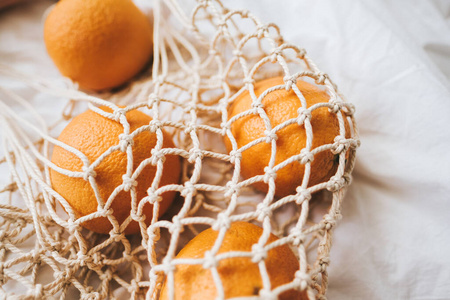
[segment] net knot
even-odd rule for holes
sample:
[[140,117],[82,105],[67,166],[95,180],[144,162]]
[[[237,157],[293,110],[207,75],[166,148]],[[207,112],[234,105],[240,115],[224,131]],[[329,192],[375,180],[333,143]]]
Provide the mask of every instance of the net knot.
[[62,282],[63,286],[67,286],[70,282],[72,276],[71,275],[71,274],[66,271],[61,271],[63,272],[59,272],[55,277],[58,281]]
[[346,109],[345,112],[344,110],[346,116],[350,116],[354,115],[356,109],[354,105],[351,103],[345,103],[344,105]]
[[241,12],[240,10],[240,14],[242,18],[248,18],[249,12],[248,10],[242,10]]
[[299,107],[297,110],[298,115],[297,120],[297,122],[299,126],[303,125],[306,119],[311,120],[312,116],[311,111],[308,109],[303,107]]
[[159,277],[157,273],[156,275],[156,271],[152,268],[149,273],[149,278],[151,282],[157,282]]
[[203,268],[206,269],[216,268],[218,266],[218,262],[215,257],[211,251],[206,251],[204,254],[204,259]]
[[259,26],[258,24],[256,31],[257,35],[257,39],[262,39],[264,36],[267,31],[268,33],[268,26],[266,25],[260,24]]
[[139,285],[139,281],[138,281],[135,279],[133,279],[130,283],[131,286],[133,290],[133,292],[138,293],[141,291],[141,287]]
[[26,222],[23,218],[17,218],[17,219],[10,221],[15,223],[16,227],[21,229],[25,227],[26,227],[27,223]]
[[176,266],[172,264],[170,259],[168,258],[170,257],[165,257],[163,260],[161,265],[160,266],[161,270],[167,275],[170,273],[175,271],[176,270]]
[[[59,242],[53,241],[49,243],[51,247],[51,251],[54,251],[59,252],[61,249],[61,243]],[[1,251],[1,247],[0,249]]]
[[217,26],[219,29],[220,31],[222,28],[223,27],[227,27],[227,23],[226,20],[222,19],[219,21],[218,20]]
[[120,242],[123,238],[124,236],[119,232],[115,231],[115,229],[113,229],[109,232],[110,238],[111,240],[115,242]]
[[131,250],[126,250],[122,252],[122,256],[125,261],[132,262],[134,258],[133,254],[129,251]]
[[69,220],[68,224],[68,228],[70,233],[73,234],[77,231],[81,229],[79,225],[79,224]]
[[204,155],[200,149],[192,148],[191,150],[190,148],[188,162],[191,163],[196,163],[194,162],[198,159],[202,159]]
[[352,181],[352,175],[348,173],[345,173],[343,176],[343,178],[345,182],[346,185],[350,185]]
[[[185,134],[189,134],[193,132],[195,133],[197,127],[196,126],[194,123],[187,123],[185,128],[184,131]],[[190,111],[192,110],[194,110],[196,109],[191,107],[193,106],[188,106],[190,107],[186,108],[188,113]]]
[[336,218],[331,217],[329,214],[327,214],[323,217],[323,221],[326,230],[330,230],[332,228],[336,225]]
[[311,278],[309,274],[306,274],[306,273],[299,270],[295,272],[295,278],[294,280],[298,286],[299,286],[302,291],[306,289],[307,287],[311,282]]
[[336,155],[336,154],[340,154],[341,152],[345,152],[350,146],[351,140],[349,140],[342,136],[339,135],[334,138],[334,142],[332,147],[331,152]]
[[252,108],[256,109],[256,111],[257,109],[259,114],[260,109],[263,113],[264,111],[264,104],[263,106],[262,102],[258,101],[252,103]]
[[304,148],[300,151],[300,160],[299,158],[300,163],[304,165],[308,163],[310,163],[314,160],[314,156],[308,149]]
[[264,169],[265,174],[264,175],[264,181],[265,183],[269,183],[270,179],[274,178],[273,179],[275,180],[277,176],[277,173],[271,168],[267,166]]
[[111,207],[104,209],[106,208],[102,207],[99,205],[97,210],[104,216],[106,217],[111,216],[114,214],[114,209]]
[[127,192],[129,191],[133,188],[137,186],[137,181],[129,176],[127,175],[129,174],[125,174],[122,176],[124,191]]
[[91,255],[86,255],[78,251],[77,256],[81,266],[87,266],[88,268],[93,270],[98,268],[103,265],[102,261],[102,257],[100,253],[94,253]]
[[153,120],[155,119],[151,120],[149,124],[150,132],[155,132],[160,129],[162,128],[162,124],[161,121],[157,120]]
[[276,141],[278,138],[277,134],[275,134],[277,133],[271,130],[265,130],[264,133],[267,138],[266,141],[267,143],[271,143],[274,139]]
[[120,151],[122,152],[126,152],[128,146],[132,146],[134,145],[134,141],[132,136],[128,134],[123,133],[119,135],[119,143]]
[[155,241],[153,242],[159,241],[160,237],[160,228],[155,226],[150,225],[147,230],[148,238],[151,241]]
[[350,143],[350,147],[351,149],[355,149],[361,146],[361,141],[358,139],[352,139]]
[[320,72],[316,74],[317,76],[315,80],[316,83],[319,84],[324,84],[325,80],[329,77],[328,76],[326,73]]
[[330,106],[329,109],[330,112],[336,114],[341,110],[344,104],[341,100],[335,99],[330,99],[330,101],[328,102]]
[[295,227],[291,229],[290,233],[290,237],[292,240],[292,245],[296,247],[297,247],[301,244],[303,244],[306,240],[306,236],[302,231]]
[[93,259],[91,257],[81,252],[77,252],[77,259],[79,262],[81,267],[82,266],[86,266],[88,261]]
[[259,244],[256,244],[252,245],[252,259],[251,259],[253,263],[258,263],[265,260],[267,257],[267,252],[264,248],[264,247]]
[[230,197],[234,194],[237,194],[239,190],[238,185],[232,182],[233,181],[228,181],[226,185],[226,190],[224,194],[225,197]]
[[293,85],[295,85],[297,81],[297,77],[295,76],[285,76],[283,79],[285,83],[285,87],[286,91],[290,91]]
[[125,109],[119,108],[113,112],[113,117],[116,122],[119,122],[123,120],[126,120],[126,111]]
[[244,83],[247,87],[254,84],[255,82],[255,80],[251,77],[245,77],[243,81]]
[[345,184],[346,183],[343,177],[342,176],[336,177],[338,176],[332,176],[327,183],[327,190],[329,190],[331,192],[335,192],[341,189]]
[[241,152],[232,150],[231,152],[230,150],[230,162],[234,165],[237,160],[241,160],[242,158],[242,154]]
[[197,190],[195,186],[192,182],[188,181],[186,181],[184,185],[184,187],[182,191],[181,190],[181,194],[183,197],[187,197],[188,195],[195,196],[197,194]]
[[154,103],[159,103],[160,99],[155,93],[150,93],[147,98],[148,98],[147,102],[147,106],[150,110],[153,107]]
[[96,173],[93,169],[89,167],[83,166],[82,169],[83,173],[84,171],[83,178],[85,181],[89,181],[90,176],[91,177],[95,178],[97,174]]
[[272,215],[272,210],[264,203],[259,203],[257,206],[256,210],[258,214],[257,219],[259,222],[263,222],[266,217],[270,218]]
[[306,189],[301,186],[298,186],[296,190],[297,194],[295,195],[297,196],[295,201],[297,205],[301,205],[303,202],[308,201],[312,198],[311,192],[307,189]]
[[110,269],[108,270],[104,273],[99,276],[99,278],[103,281],[107,281],[107,282],[111,281],[111,280],[113,277],[113,275]]
[[319,265],[321,270],[320,271],[320,272],[324,272],[329,264],[330,262],[330,258],[328,257],[321,257],[318,262],[318,266]]
[[148,203],[152,205],[153,205],[157,202],[161,201],[162,200],[162,196],[159,195],[154,192],[150,186],[149,190],[147,190],[148,196],[147,195]]
[[96,300],[100,299],[100,294],[97,292],[88,292],[90,293],[86,293],[82,295],[81,294],[80,300]]
[[230,126],[226,123],[222,123],[221,126],[221,130],[222,128],[221,134],[222,136],[226,136],[227,134],[227,130],[231,129],[230,128]]
[[217,215],[217,218],[215,222],[212,226],[212,229],[216,231],[221,230],[219,229],[224,228],[229,229],[231,225],[231,221],[228,215],[222,212]]
[[142,222],[144,222],[146,218],[147,217],[143,214],[142,213],[140,214],[137,213],[132,210],[130,213],[131,218],[135,221],[139,223]]
[[160,150],[154,148],[154,149],[151,150],[151,164],[154,166],[156,166],[160,161],[164,163],[165,159],[165,157],[164,153]]
[[172,224],[169,229],[169,230],[172,235],[175,231],[182,232],[183,230],[183,225],[179,216],[177,215],[175,215],[172,219]]
[[277,61],[278,57],[278,56],[282,55],[282,50],[279,48],[275,48],[272,52],[272,54],[270,56],[270,60],[273,64],[274,63]]
[[307,51],[303,48],[298,48],[296,49],[297,51],[297,57],[301,59],[304,59],[306,54],[307,54]]

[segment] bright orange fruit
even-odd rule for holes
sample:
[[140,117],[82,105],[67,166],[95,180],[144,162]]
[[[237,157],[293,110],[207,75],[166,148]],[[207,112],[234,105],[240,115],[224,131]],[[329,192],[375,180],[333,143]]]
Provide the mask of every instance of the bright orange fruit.
[[152,27],[145,15],[137,8],[131,0],[60,0],[49,14],[44,24],[44,38],[48,53],[62,74],[79,83],[81,87],[94,90],[101,90],[120,86],[129,80],[139,72],[151,58],[153,48],[152,33]]
[[[73,119],[65,128],[60,135],[58,140],[84,153],[91,164],[111,147],[119,144],[119,135],[123,133],[123,127],[120,123],[102,116],[90,110],[88,110]],[[97,211],[98,204],[97,199],[89,182],[82,178],[72,178],[51,169],[50,175],[53,189],[66,199],[73,209],[78,218]],[[127,164],[127,153],[117,150],[106,156],[94,170],[96,174],[95,179],[101,197],[105,203],[115,188],[124,182],[122,176],[126,174]],[[136,170],[140,163],[144,160],[151,157],[151,151],[155,147],[157,139],[156,134],[144,131],[134,136],[132,149],[133,157],[133,170]],[[60,167],[72,171],[82,171],[83,163],[76,155],[58,146],[55,146],[51,160],[55,164]],[[159,186],[179,183],[181,169],[179,156],[167,155],[165,159],[162,177]],[[113,214],[120,224],[130,215],[131,205],[131,192],[120,191],[112,203]],[[156,173],[156,166],[150,165],[146,166],[137,178],[136,192],[138,201],[147,195],[147,190],[151,185]],[[148,125],[151,120],[149,116],[137,110],[127,112],[126,116],[130,126],[130,133],[144,125]],[[84,227],[99,233],[107,233],[113,228],[110,222],[105,216],[82,223]],[[159,214],[163,214],[171,204],[175,196],[175,192],[167,192],[162,195]],[[153,206],[148,203],[144,207],[145,221],[148,225],[151,219]],[[131,234],[139,231],[138,222],[132,221],[125,230],[125,234]],[[164,132],[163,148],[173,148],[174,146],[170,136]],[[107,108],[101,108],[108,112],[112,112]]]
[[[224,288],[225,298],[252,296],[258,295],[263,285],[258,265],[249,258],[242,257],[224,259],[220,261],[217,268]],[[217,293],[211,270],[205,268],[201,265],[177,265],[174,275],[174,291],[176,300],[216,299]],[[269,250],[265,262],[272,288],[291,282],[295,278],[295,273],[299,268],[298,260],[287,244]],[[258,226],[247,222],[233,222],[226,234],[218,253],[224,253],[234,251],[252,252],[252,245],[257,243],[264,230]],[[203,258],[206,251],[211,250],[218,236],[218,232],[210,228],[202,232],[189,242],[179,253],[175,258]],[[279,299],[284,300],[307,299],[305,295],[296,290],[289,290],[280,295]],[[161,291],[161,300],[169,299],[167,279]],[[277,237],[271,234],[268,243],[276,241]]]
[[[302,106],[300,101],[293,90],[287,91],[283,89],[268,93],[262,101],[263,107],[270,121],[272,128],[284,122],[298,117],[298,109]],[[300,154],[301,150],[305,148],[307,139],[304,125],[294,123],[282,129],[277,132],[275,165],[280,163],[295,155]],[[332,144],[339,133],[338,117],[325,106],[312,111],[311,123],[313,134],[312,149],[328,144]],[[264,168],[269,165],[271,154],[271,143],[262,142],[242,152],[241,173],[245,179],[258,175],[266,174]],[[257,139],[265,136],[266,127],[262,118],[257,113],[240,118],[231,124],[231,130],[239,149]],[[294,161],[277,172],[275,182],[276,186],[275,195],[279,197],[295,194],[296,188],[301,185],[306,167],[298,161]],[[311,171],[308,186],[328,181],[331,176],[336,172],[338,164],[335,154],[328,150],[316,154],[311,164]],[[304,81],[298,80],[297,85],[306,100],[308,108],[315,104],[329,101],[329,97],[326,92],[321,90],[315,86]],[[248,91],[236,98],[229,110],[229,119],[252,108],[252,99]],[[254,90],[257,98],[270,87],[284,84],[283,77],[275,77],[255,83]],[[267,192],[269,186],[263,182],[257,182],[253,186],[260,191]],[[229,139],[225,136],[225,143],[228,151],[233,150]],[[349,132],[348,122],[345,131]]]

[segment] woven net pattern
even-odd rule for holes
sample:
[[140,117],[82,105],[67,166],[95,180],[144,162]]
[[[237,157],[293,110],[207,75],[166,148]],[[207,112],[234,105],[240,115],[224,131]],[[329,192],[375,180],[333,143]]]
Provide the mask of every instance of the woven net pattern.
[[[23,84],[50,99],[46,104],[52,106],[52,101],[65,101],[66,105],[55,120],[44,119],[20,94],[0,85],[0,115],[2,146],[1,168],[11,176],[2,179],[0,190],[0,294],[13,298],[34,299],[48,298],[115,299],[126,294],[131,298],[157,299],[164,279],[173,297],[173,275],[177,265],[185,262],[174,257],[187,242],[201,231],[210,227],[220,232],[214,248],[203,258],[188,261],[210,269],[216,286],[218,299],[224,299],[223,287],[216,267],[220,260],[238,256],[249,257],[259,265],[263,286],[254,299],[276,299],[279,294],[291,288],[306,290],[310,299],[324,299],[328,282],[327,269],[332,237],[332,230],[340,216],[341,205],[355,160],[355,152],[359,142],[357,129],[353,117],[354,107],[345,100],[329,77],[319,70],[303,49],[284,41],[279,29],[275,24],[264,24],[248,11],[230,10],[217,0],[182,1],[167,0],[154,2],[154,61],[150,70],[119,91],[99,93],[85,93],[67,79],[57,81],[18,72],[6,66],[0,68],[0,75],[10,81]],[[134,203],[127,221],[139,221],[140,235],[125,236],[110,209],[111,200],[98,199],[99,212],[77,219],[70,205],[52,189],[50,180],[51,154],[54,146],[67,147],[56,140],[61,129],[75,116],[87,107],[122,124],[124,132],[112,151],[122,151],[132,157],[132,137],[125,112],[138,109],[152,116],[150,124],[139,129],[155,133],[159,141],[141,167],[152,164],[158,170],[147,196]],[[334,143],[311,150],[314,133],[309,116],[313,108],[303,107],[297,118],[272,128],[262,105],[262,97],[253,97],[253,109],[229,120],[227,109],[239,93],[253,89],[255,81],[281,75],[286,83],[274,89],[294,89],[301,100],[303,96],[295,84],[296,80],[308,80],[329,94],[330,102],[322,104],[337,115],[341,130]],[[233,122],[250,113],[265,119],[267,136],[252,142],[273,144],[271,156],[276,154],[276,132],[291,124],[298,123],[306,128],[308,143],[302,152],[278,165],[270,163],[265,174],[247,179],[242,178],[240,172],[241,153],[246,147],[238,148],[230,129]],[[339,166],[330,181],[307,187],[309,172],[305,172],[302,185],[297,188],[297,193],[280,199],[274,196],[276,171],[293,161],[301,161],[308,171],[311,160],[319,151],[333,151],[339,158]],[[272,288],[263,262],[268,250],[283,244],[289,245],[298,258],[300,267],[292,281],[276,288]],[[264,233],[251,252],[216,254],[226,231],[234,221],[246,221],[262,226]],[[160,186],[159,180],[166,155],[177,155],[182,161],[182,176],[179,184]],[[109,235],[96,234],[85,229],[79,224],[98,216],[106,216],[114,226]],[[174,190],[180,194],[167,213],[158,218],[160,194]],[[89,181],[95,191],[95,162],[87,161],[83,172],[57,171]],[[116,188],[134,193],[135,170],[128,168],[123,183]],[[162,129],[173,135],[175,148],[162,148]],[[153,204],[154,215],[148,227],[141,207],[145,203]],[[252,183],[265,181],[270,188],[265,194],[253,190]],[[235,146],[231,154],[226,151],[222,141],[226,135]],[[281,238],[276,243],[266,244],[269,232]],[[101,105],[110,107],[114,112],[107,113],[96,108]],[[344,118],[351,124],[351,133],[346,132]],[[22,293],[7,292],[19,286]],[[313,193],[318,200],[311,201]]]

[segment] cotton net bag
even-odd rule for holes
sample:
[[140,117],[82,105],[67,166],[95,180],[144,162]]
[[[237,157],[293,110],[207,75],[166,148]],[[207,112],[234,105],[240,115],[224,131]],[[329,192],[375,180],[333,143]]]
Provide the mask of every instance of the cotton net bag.
[[[23,74],[3,65],[0,72],[5,83],[26,84],[36,95],[55,99],[43,103],[52,107],[52,101],[67,103],[54,120],[44,119],[31,104],[7,85],[1,85],[0,115],[2,144],[1,171],[5,174],[0,192],[0,295],[26,299],[57,298],[106,299],[141,298],[158,299],[163,285],[167,285],[169,298],[176,297],[174,277],[177,267],[183,264],[199,265],[212,275],[218,300],[226,297],[218,267],[223,260],[246,257],[259,266],[262,285],[253,296],[238,299],[275,299],[286,290],[294,289],[304,292],[309,299],[325,299],[328,281],[327,271],[333,228],[341,216],[340,211],[346,188],[350,184],[356,149],[359,143],[353,107],[339,92],[336,86],[326,74],[320,71],[302,48],[286,42],[275,24],[264,24],[248,11],[227,9],[219,0],[185,1],[163,0],[154,2],[154,60],[150,70],[119,91],[99,94],[85,93],[69,80],[51,81],[32,74]],[[55,144],[64,147],[56,139],[64,126],[77,115],[88,108],[102,114],[97,106],[108,106],[112,111],[103,115],[119,122],[125,129],[116,146],[131,160],[133,143],[127,143],[130,134],[125,112],[138,109],[152,117],[152,121],[140,129],[155,133],[159,141],[143,164],[153,164],[161,173],[166,155],[176,155],[183,163],[180,183],[160,187],[157,175],[145,197],[133,202],[130,214],[124,222],[138,221],[140,234],[125,235],[123,229],[111,215],[110,204],[98,199],[99,211],[84,218],[76,218],[72,208],[52,187],[49,174],[51,169],[61,172],[49,161]],[[265,92],[260,98],[252,94],[252,109],[229,119],[228,109],[240,94],[253,90],[256,82],[281,75],[283,82],[272,89],[294,90],[302,103],[297,117],[272,127],[262,104]],[[291,281],[276,287],[272,287],[265,265],[267,251],[287,244],[298,259],[299,267]],[[261,227],[264,232],[249,252],[217,253],[230,224],[239,221],[250,222]],[[294,123],[304,126],[307,138],[304,150],[275,165],[277,132]],[[314,129],[310,122],[313,111],[324,107],[337,116],[340,130],[332,142],[313,149]],[[270,163],[262,174],[244,179],[240,169],[243,151],[260,143],[270,143]],[[231,130],[233,122],[251,114],[264,119],[266,136],[239,148]],[[219,233],[214,248],[202,257],[190,260],[177,259],[176,254],[193,238],[208,227]],[[281,197],[275,196],[277,171],[293,162],[304,164],[306,172],[294,193]],[[312,161],[322,151],[331,151],[336,157],[337,167],[329,180],[308,186]],[[300,80],[306,81],[329,94],[329,102],[306,108],[304,97],[295,84]],[[100,216],[108,217],[113,226],[109,234],[98,234],[83,228],[81,221]],[[158,218],[160,194],[174,190],[179,195],[165,214]],[[83,178],[95,189],[95,167],[93,162],[87,162],[82,172],[72,172],[71,176]],[[161,149],[162,129],[173,135],[175,147]],[[117,188],[133,193],[133,169]],[[154,213],[150,221],[144,217],[141,207],[147,202],[152,204]],[[253,185],[259,182],[267,185],[267,192],[258,191]],[[224,146],[224,137],[228,137],[234,148],[229,152]],[[270,232],[279,238],[275,243],[265,243]]]

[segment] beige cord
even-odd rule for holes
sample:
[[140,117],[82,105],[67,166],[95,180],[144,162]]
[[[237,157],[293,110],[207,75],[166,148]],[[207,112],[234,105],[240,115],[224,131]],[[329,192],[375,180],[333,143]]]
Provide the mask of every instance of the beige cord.
[[[306,289],[310,298],[325,299],[328,281],[327,273],[333,228],[340,217],[340,209],[355,161],[355,151],[359,144],[353,106],[345,100],[329,77],[320,71],[303,49],[284,41],[276,24],[263,24],[248,11],[229,10],[218,0],[197,0],[189,15],[184,1],[170,0],[157,0],[154,7],[154,58],[151,77],[146,74],[118,93],[87,94],[77,89],[77,84],[66,79],[56,82],[31,74],[23,74],[5,65],[0,65],[0,76],[26,84],[37,93],[69,100],[60,120],[53,124],[43,119],[25,99],[11,89],[0,85],[0,119],[2,154],[0,167],[9,166],[9,183],[0,188],[0,294],[12,296],[8,285],[20,284],[22,294],[15,294],[28,299],[63,298],[78,294],[81,299],[115,299],[117,289],[124,288],[132,298],[157,299],[163,280],[167,277],[169,295],[173,296],[174,272],[178,264],[198,264],[211,270],[219,299],[223,299],[224,293],[217,267],[220,260],[232,257],[248,257],[259,264],[263,285],[258,299],[276,299],[279,294],[291,288]],[[50,168],[70,177],[85,178],[98,196],[95,168],[112,151],[126,151],[129,163],[122,182],[107,200],[97,197],[98,212],[77,219],[69,203],[52,189],[49,176]],[[90,109],[123,125],[123,131],[118,142],[95,161],[91,161],[81,152],[57,141],[53,128],[59,124],[66,124],[74,115],[74,111],[87,104]],[[277,132],[293,123],[304,124],[307,136],[306,147],[297,155],[275,166],[275,150],[264,175],[242,180],[239,169],[242,151],[258,143],[276,144]],[[275,288],[271,287],[264,261],[269,249],[287,243],[298,257],[300,268],[292,282]],[[268,92],[277,89],[292,89],[303,103],[298,117],[272,128],[261,101]],[[232,252],[217,254],[227,229],[233,221],[251,221],[263,227],[263,234],[249,253]],[[327,107],[339,118],[340,132],[333,143],[312,149],[313,133],[310,122],[311,112],[320,107]],[[233,121],[251,114],[259,115],[266,123],[266,136],[239,150],[230,128]],[[305,164],[305,177],[296,194],[275,201],[274,194],[276,172],[295,160]],[[330,150],[339,155],[338,172],[327,182],[307,188],[311,162],[317,152]],[[214,247],[199,259],[175,259],[176,252],[204,227],[220,231]],[[158,140],[151,157],[145,160],[134,171],[132,163],[133,136],[144,130],[156,133]],[[177,185],[159,186],[165,156],[170,154],[182,157],[184,162],[182,181]],[[303,95],[295,83],[297,79],[308,79],[329,93],[330,102],[307,108]],[[83,172],[74,172],[57,167],[48,159],[55,144],[76,155],[84,164]],[[119,224],[109,208],[120,191],[134,193],[131,214],[123,224]],[[136,201],[135,180],[142,169],[149,164],[157,166],[156,176],[144,200]],[[182,200],[167,220],[158,217],[160,195],[167,191],[178,191]],[[253,96],[253,108],[228,120],[227,108],[235,98],[246,90]],[[98,235],[83,229],[79,224],[99,216],[106,216],[114,226],[109,236]],[[153,121],[132,133],[125,112],[139,108],[150,114]],[[253,91],[255,81],[277,75],[283,75],[285,84],[271,88],[257,98]],[[312,193],[332,193],[329,206],[325,212],[309,201]],[[133,220],[140,224],[141,236],[127,237],[120,232]],[[177,147],[173,149],[162,148],[162,129],[172,133]],[[146,225],[142,213],[143,205],[148,202],[155,206],[150,226]],[[262,179],[269,184],[269,192],[264,195],[254,192],[250,185]],[[225,135],[230,138],[233,150],[228,154],[221,143]],[[49,282],[40,282],[39,278],[44,269],[53,275]],[[344,118],[348,119],[352,127],[351,138],[346,138]],[[266,246],[271,231],[281,238]],[[114,111],[108,114],[97,107],[101,105],[108,106]],[[33,119],[25,119],[22,112],[26,112]],[[118,105],[128,105],[125,110]]]

